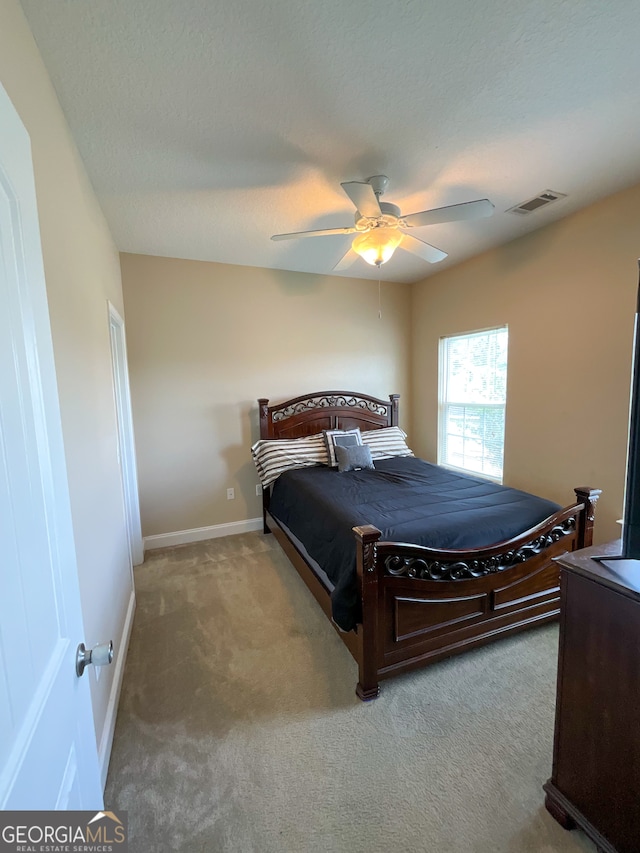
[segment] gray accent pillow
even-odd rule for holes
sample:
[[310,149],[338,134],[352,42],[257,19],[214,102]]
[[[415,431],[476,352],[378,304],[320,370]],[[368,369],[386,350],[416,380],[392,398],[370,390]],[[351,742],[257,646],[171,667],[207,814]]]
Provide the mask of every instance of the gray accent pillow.
[[374,465],[370,448],[366,445],[362,446],[358,445],[346,446],[335,445],[335,450],[339,472],[347,472],[362,469],[374,469]]

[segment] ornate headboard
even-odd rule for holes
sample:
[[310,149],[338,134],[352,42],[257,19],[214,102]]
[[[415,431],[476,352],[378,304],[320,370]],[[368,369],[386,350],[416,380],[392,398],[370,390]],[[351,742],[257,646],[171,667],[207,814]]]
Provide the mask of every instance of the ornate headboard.
[[259,398],[260,439],[294,438],[315,434],[327,429],[352,429],[358,426],[362,431],[398,425],[399,394],[390,395],[389,402],[357,392],[333,391],[317,392],[289,400],[271,407],[267,398]]

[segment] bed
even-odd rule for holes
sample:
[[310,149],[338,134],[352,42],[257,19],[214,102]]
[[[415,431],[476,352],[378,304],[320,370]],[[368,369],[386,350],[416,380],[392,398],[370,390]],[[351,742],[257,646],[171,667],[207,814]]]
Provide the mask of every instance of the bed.
[[[575,487],[575,502],[563,508],[530,495],[532,505],[525,504],[521,493],[471,478],[474,493],[481,494],[480,509],[472,503],[451,504],[452,511],[440,527],[449,531],[438,543],[415,534],[415,524],[408,528],[374,500],[350,507],[349,495],[359,495],[370,481],[409,483],[408,490],[419,488],[413,480],[432,482],[451,501],[456,500],[452,484],[457,475],[414,458],[375,462],[376,471],[343,473],[312,468],[283,473],[273,485],[263,488],[264,533],[272,532],[355,659],[359,672],[356,694],[363,702],[379,696],[379,681],[523,629],[555,619],[560,614],[559,571],[553,557],[592,544],[595,505],[601,491],[588,487]],[[312,437],[326,430],[360,430],[371,439],[377,435],[368,431],[399,426],[399,394],[390,395],[388,402],[362,393],[329,391],[309,394],[270,406],[267,398],[258,399],[261,441]],[[333,524],[331,503],[309,505],[307,492],[319,489],[320,501],[328,486],[342,488],[342,525],[328,535],[333,551],[329,556],[298,525],[305,516],[318,515],[324,527]],[[331,562],[346,554],[352,563],[348,583],[349,611],[336,609],[336,575]],[[511,516],[510,528],[487,520],[485,504],[506,502],[510,505],[497,511]],[[489,530],[512,529],[509,537],[469,544],[470,526],[483,532],[485,540]],[[513,532],[514,516],[522,508],[521,518],[543,518],[532,525],[523,522]],[[383,538],[383,529],[401,533],[401,542]],[[455,517],[462,538],[452,529],[450,519]],[[443,543],[463,541],[463,547],[443,547]],[[370,524],[377,511],[384,524]],[[348,530],[350,518],[359,521]],[[406,529],[414,541],[405,541]],[[441,510],[433,504],[434,516]]]

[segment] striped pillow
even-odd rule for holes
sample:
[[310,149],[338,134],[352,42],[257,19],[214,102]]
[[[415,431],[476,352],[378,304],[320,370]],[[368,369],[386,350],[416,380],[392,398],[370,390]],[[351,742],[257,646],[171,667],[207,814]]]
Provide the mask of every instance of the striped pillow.
[[387,428],[368,430],[362,432],[362,438],[363,444],[370,447],[373,460],[385,459],[399,456],[415,456],[406,443],[406,433],[398,427],[389,427]]
[[251,448],[253,460],[263,487],[268,487],[276,480],[279,475],[287,470],[328,464],[328,458],[323,433],[307,436],[297,439],[259,440]]

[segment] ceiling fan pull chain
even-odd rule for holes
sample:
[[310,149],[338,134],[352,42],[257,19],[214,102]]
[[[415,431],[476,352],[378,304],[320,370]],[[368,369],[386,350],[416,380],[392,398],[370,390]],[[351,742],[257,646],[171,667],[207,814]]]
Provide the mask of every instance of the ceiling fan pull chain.
[[382,319],[381,302],[381,262],[378,262],[377,264],[379,276],[378,279],[378,303],[379,301],[378,310],[378,316],[380,320]]

